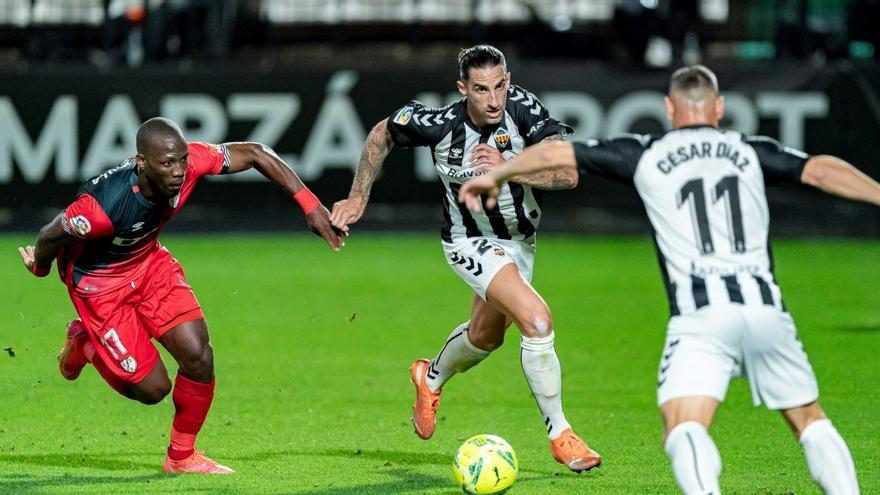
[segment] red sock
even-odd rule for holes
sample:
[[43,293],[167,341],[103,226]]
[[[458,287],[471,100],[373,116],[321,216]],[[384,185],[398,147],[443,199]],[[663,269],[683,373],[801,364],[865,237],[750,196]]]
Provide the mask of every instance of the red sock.
[[203,424],[210,408],[214,395],[215,379],[208,383],[200,383],[189,379],[178,373],[172,395],[176,411],[172,426],[170,444],[168,451],[169,457],[174,460],[184,459],[193,453],[197,435]]

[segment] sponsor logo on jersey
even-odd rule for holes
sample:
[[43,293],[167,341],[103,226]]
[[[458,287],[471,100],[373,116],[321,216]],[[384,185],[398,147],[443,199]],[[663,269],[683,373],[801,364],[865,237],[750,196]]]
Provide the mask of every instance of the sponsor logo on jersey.
[[139,230],[144,226],[144,222],[143,221],[135,223],[131,227],[131,231],[135,231]]
[[460,148],[452,148],[450,151],[450,158],[459,158],[462,156],[463,150]]
[[406,125],[410,120],[414,112],[414,108],[410,106],[406,106],[400,109],[393,120],[394,123],[401,125]]
[[539,130],[546,124],[546,120],[542,120],[536,124],[531,127],[528,133],[528,136],[532,136],[534,134]]
[[137,368],[137,361],[132,357],[130,356],[120,361],[120,365],[126,372],[130,373],[134,373]]
[[493,252],[494,252],[495,255],[501,257],[505,256],[505,252],[503,249],[496,247]]
[[91,224],[85,216],[81,215],[77,215],[69,220],[69,225],[71,230],[73,234],[80,237],[84,237],[91,232]]
[[495,141],[499,148],[503,148],[509,143],[510,137],[505,128],[498,128],[495,132],[494,137]]

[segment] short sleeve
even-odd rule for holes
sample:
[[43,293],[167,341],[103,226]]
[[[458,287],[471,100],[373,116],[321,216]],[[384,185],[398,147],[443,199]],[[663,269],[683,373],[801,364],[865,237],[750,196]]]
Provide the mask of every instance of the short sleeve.
[[510,85],[508,92],[508,111],[512,114],[520,133],[524,137],[526,146],[535,144],[549,136],[554,135],[566,136],[573,133],[573,129],[568,125],[550,116],[549,112],[535,95],[516,85]]
[[62,225],[66,233],[81,239],[94,239],[113,235],[114,229],[111,221],[96,199],[91,194],[82,194],[65,209]]
[[578,169],[581,173],[590,173],[631,184],[644,151],[649,147],[653,139],[649,136],[639,135],[629,135],[605,140],[592,140],[574,143],[576,160]]
[[453,104],[447,107],[435,108],[426,107],[420,102],[413,100],[389,116],[387,123],[387,128],[395,145],[404,148],[423,146],[431,146],[437,144],[446,133],[448,126],[453,123],[457,116]]
[[230,159],[228,150],[226,146],[222,144],[213,144],[202,142],[188,142],[189,158],[189,165],[190,169],[196,176],[211,175],[218,175],[228,173],[230,164]]
[[766,181],[770,183],[783,182],[801,184],[803,170],[810,156],[804,152],[783,146],[777,141],[771,138],[763,136],[756,136],[745,138],[745,142],[751,146],[755,151]]

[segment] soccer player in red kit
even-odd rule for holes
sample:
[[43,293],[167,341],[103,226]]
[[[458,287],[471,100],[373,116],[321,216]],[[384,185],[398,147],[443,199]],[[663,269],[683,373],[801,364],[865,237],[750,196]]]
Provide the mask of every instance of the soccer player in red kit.
[[179,127],[169,119],[154,118],[147,121],[137,130],[137,155],[83,184],[74,202],[40,230],[34,246],[19,247],[25,265],[35,276],[47,276],[54,258],[79,317],[69,324],[66,343],[59,356],[60,373],[68,380],[76,380],[84,366],[91,363],[110,386],[125,397],[147,404],[158,404],[172,389],[165,365],[151,339],[159,341],[179,364],[172,395],[175,409],[169,445],[163,468],[166,473],[199,473],[222,474],[234,472],[194,449],[197,435],[204,422],[213,399],[215,382],[212,351],[203,312],[178,262],[157,240],[162,227],[183,207],[201,176],[235,173],[254,168],[289,194],[303,208],[309,228],[338,252],[343,243],[341,232],[331,227],[329,213],[289,167],[269,148],[257,143],[228,143],[218,145],[186,141]]

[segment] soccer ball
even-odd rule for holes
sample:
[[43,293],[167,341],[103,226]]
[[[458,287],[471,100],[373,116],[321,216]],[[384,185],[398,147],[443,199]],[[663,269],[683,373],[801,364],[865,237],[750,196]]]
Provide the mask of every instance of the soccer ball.
[[488,434],[480,434],[472,437],[465,441],[458,449],[452,463],[454,475],[457,483],[465,492],[473,494],[496,494],[504,492],[515,482],[519,469],[518,459],[512,447],[503,439],[497,436]]

